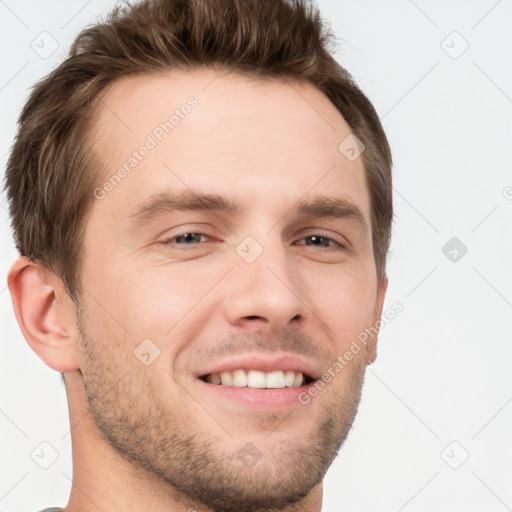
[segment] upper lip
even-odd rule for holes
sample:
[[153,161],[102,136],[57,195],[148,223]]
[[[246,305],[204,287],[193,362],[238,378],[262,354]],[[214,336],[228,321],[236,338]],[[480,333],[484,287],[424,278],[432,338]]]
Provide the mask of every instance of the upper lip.
[[202,377],[210,374],[244,368],[250,370],[257,370],[267,372],[278,370],[289,371],[287,370],[300,371],[305,375],[315,380],[319,379],[322,372],[313,362],[305,360],[295,355],[283,353],[278,355],[274,354],[264,354],[256,355],[252,354],[242,355],[219,361],[197,372],[195,377]]

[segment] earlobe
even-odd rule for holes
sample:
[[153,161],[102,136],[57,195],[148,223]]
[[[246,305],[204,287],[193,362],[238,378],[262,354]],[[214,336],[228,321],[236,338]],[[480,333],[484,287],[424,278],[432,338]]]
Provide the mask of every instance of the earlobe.
[[376,360],[377,354],[378,332],[380,329],[382,312],[388,284],[388,280],[386,276],[379,279],[378,283],[376,300],[374,314],[374,321],[372,325],[373,330],[378,331],[373,335],[372,335],[367,345],[367,365],[372,364]]
[[57,279],[50,279],[40,266],[30,261],[27,257],[21,256],[12,266],[8,275],[8,285],[16,318],[24,337],[31,347],[48,366],[57,371],[65,372],[77,370],[79,366],[76,350],[76,341],[74,319],[72,312],[72,302],[65,293],[62,287],[57,287]]

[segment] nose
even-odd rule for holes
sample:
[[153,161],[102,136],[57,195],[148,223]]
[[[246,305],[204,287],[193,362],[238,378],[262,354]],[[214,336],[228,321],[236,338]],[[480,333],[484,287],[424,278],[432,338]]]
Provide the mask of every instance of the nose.
[[306,321],[311,311],[301,293],[300,284],[300,276],[296,271],[296,267],[290,265],[287,254],[282,242],[276,242],[271,245],[267,244],[263,247],[263,251],[255,260],[250,263],[239,254],[235,254],[233,259],[235,268],[229,274],[229,281],[225,289],[225,296],[223,303],[226,319],[231,325],[251,330],[258,330],[263,329],[268,332],[276,334],[288,327],[298,327]]

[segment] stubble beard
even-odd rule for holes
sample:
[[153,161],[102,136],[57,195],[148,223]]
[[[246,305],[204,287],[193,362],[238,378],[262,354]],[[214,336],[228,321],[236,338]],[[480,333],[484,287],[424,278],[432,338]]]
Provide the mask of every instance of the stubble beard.
[[[276,446],[271,451],[272,436],[255,448],[261,452],[261,458],[253,465],[242,462],[238,454],[246,442],[229,435],[215,437],[208,433],[208,427],[201,429],[200,421],[215,422],[206,412],[202,420],[190,417],[187,411],[187,400],[192,401],[192,397],[180,389],[177,379],[171,379],[182,399],[179,407],[172,408],[152,379],[150,367],[144,367],[127,348],[130,344],[112,335],[103,346],[110,348],[107,353],[90,334],[80,307],[77,312],[77,324],[81,339],[82,367],[80,372],[90,414],[100,437],[138,473],[157,485],[171,500],[183,503],[184,510],[200,505],[214,512],[302,511],[305,499],[314,487],[321,482],[346,438],[354,420],[360,400],[366,365],[356,359],[342,386],[334,380],[313,400],[324,400],[323,415],[312,430],[302,439],[293,439],[276,455]],[[279,432],[286,431],[287,423],[293,421],[301,422],[300,415],[307,415],[306,406],[298,406],[295,414],[290,414],[279,426]],[[108,352],[116,357],[108,357]]]

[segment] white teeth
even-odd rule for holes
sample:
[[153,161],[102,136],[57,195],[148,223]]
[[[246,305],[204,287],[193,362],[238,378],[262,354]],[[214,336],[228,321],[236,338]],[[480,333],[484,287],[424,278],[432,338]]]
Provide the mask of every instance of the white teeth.
[[240,387],[246,387],[247,385],[247,376],[244,370],[243,369],[233,370],[233,378],[232,382],[233,386]]
[[283,371],[272,371],[274,372],[270,372],[266,375],[267,385],[268,388],[283,388],[285,387],[285,383]]
[[250,370],[247,375],[248,387],[255,388],[267,388],[267,380],[264,372],[255,370]]
[[304,380],[302,372],[297,372],[289,370],[285,372],[281,370],[277,370],[268,372],[264,372],[257,370],[251,370],[237,369],[233,371],[225,371],[220,373],[213,373],[207,376],[206,381],[217,385],[241,387],[260,388],[269,388],[276,389],[288,387],[296,387],[301,386]]
[[223,385],[226,386],[232,386],[232,376],[231,372],[223,372],[220,374],[222,386]]
[[295,372],[291,371],[286,371],[285,376],[284,374],[284,379],[286,387],[290,387],[294,386],[295,378]]

